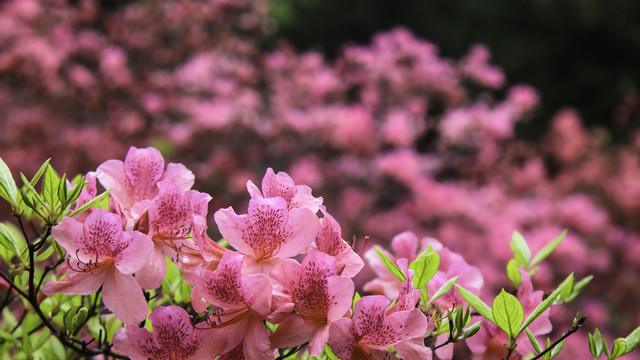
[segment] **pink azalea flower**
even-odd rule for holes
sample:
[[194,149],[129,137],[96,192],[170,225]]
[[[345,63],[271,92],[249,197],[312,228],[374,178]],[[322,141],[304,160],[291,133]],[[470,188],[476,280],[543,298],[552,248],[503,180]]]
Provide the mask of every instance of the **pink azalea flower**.
[[145,235],[136,231],[122,231],[122,221],[118,215],[109,213],[102,209],[97,209],[87,217],[84,224],[68,217],[52,229],[53,238],[67,251],[68,261],[67,277],[58,282],[49,282],[42,289],[47,296],[56,293],[72,295],[89,295],[97,291],[101,285],[104,305],[126,324],[135,324],[147,318],[148,308],[147,303],[140,287],[132,275],[145,264],[153,247],[152,241]]
[[208,331],[212,342],[224,342],[225,346],[223,352],[232,351],[238,344],[243,343],[243,353],[246,358],[272,360],[274,356],[274,351],[269,340],[270,331],[264,326],[264,321],[271,311],[272,291],[272,284],[265,274],[240,275],[244,258],[239,254],[234,252],[228,252],[223,255],[215,273],[205,269],[201,273],[201,281],[196,285],[199,293],[210,303],[219,308],[207,321],[213,329]]
[[323,252],[336,258],[336,268],[339,275],[346,277],[351,278],[358,274],[365,264],[362,259],[342,238],[342,234],[340,226],[336,220],[331,215],[327,213],[325,209],[321,209],[324,216],[321,220],[321,227],[315,239],[314,243],[311,244],[311,248]]
[[262,192],[258,188],[250,179],[247,183],[247,188],[252,197],[257,196],[267,198],[282,197],[287,203],[288,209],[297,208],[306,208],[310,210],[315,214],[318,210],[323,201],[322,197],[315,198],[311,194],[311,189],[305,185],[296,185],[291,177],[286,172],[279,172],[275,174],[272,168],[268,168],[262,181]]
[[[363,297],[355,305],[353,319],[347,318],[340,319],[333,324],[330,330],[330,344],[335,355],[342,360],[357,359],[385,359],[397,358],[386,349],[406,341],[420,337],[424,337],[427,327],[427,319],[421,311],[415,308],[411,310],[397,311],[387,315],[386,310],[391,302],[384,296],[375,295]],[[402,353],[398,355],[405,357]]]
[[136,275],[136,279],[141,286],[146,289],[152,289],[160,286],[166,272],[165,254],[178,263],[181,255],[200,255],[189,238],[193,228],[194,217],[206,218],[207,206],[212,197],[207,194],[192,190],[184,192],[172,181],[164,180],[157,183],[158,193],[152,200],[144,200],[135,204],[131,210],[132,217],[137,219],[136,224],[138,229],[147,233],[154,241],[154,248],[149,260],[145,265]]
[[305,253],[317,234],[320,227],[320,221],[314,213],[305,208],[293,208],[289,210],[286,202],[282,197],[264,198],[255,196],[249,201],[248,214],[237,215],[231,207],[219,210],[215,213],[214,217],[221,233],[227,242],[239,252],[247,257],[244,266],[254,272],[267,272],[273,267],[284,259]]
[[274,267],[270,274],[271,278],[280,284],[273,291],[282,295],[274,297],[274,304],[277,308],[276,312],[270,317],[271,321],[280,324],[271,337],[272,345],[278,348],[291,347],[299,345],[309,341],[309,356],[315,356],[320,355],[329,338],[329,330],[332,323],[350,313],[354,289],[354,285],[351,279],[339,276],[336,272],[336,261],[334,257],[317,251],[310,251],[300,265],[294,260],[288,260]]
[[[506,357],[507,351],[504,345],[509,343],[509,339],[505,332],[496,325],[483,318],[481,328],[475,335],[465,340],[469,348],[476,358],[486,360],[498,360]],[[525,320],[542,301],[543,297],[543,290],[534,291],[529,273],[521,268],[520,270],[522,281],[517,293],[517,298],[524,307]],[[552,325],[549,319],[550,309],[548,309],[529,325],[528,329],[536,336],[547,334],[552,330]],[[516,349],[516,353],[525,356],[528,354],[533,353],[533,349],[527,337],[521,336]]]
[[158,191],[156,184],[162,180],[172,180],[181,190],[186,191],[192,187],[194,180],[194,175],[184,165],[169,163],[165,171],[164,160],[160,152],[154,148],[139,149],[135,147],[130,147],[124,162],[117,160],[109,160],[101,164],[97,170],[99,182],[107,189],[111,189],[111,195],[117,199],[125,211],[130,210],[133,205],[142,200],[154,198]]
[[[383,294],[389,299],[396,299],[402,282],[389,272],[378,256],[374,249],[370,249],[365,253],[365,257],[376,274],[377,278],[368,282],[364,285],[363,290],[377,294]],[[410,263],[415,260],[418,254],[418,237],[412,232],[408,231],[397,235],[392,239],[391,246],[397,256],[395,256],[383,249],[380,250],[393,261],[400,258],[405,258]],[[428,238],[422,239],[422,248],[420,252],[424,251],[427,247],[426,243]]]
[[176,306],[161,307],[153,310],[149,317],[153,327],[153,334],[144,328],[139,328],[135,326],[126,326],[116,331],[112,340],[118,351],[128,356],[133,360],[159,359],[186,360],[206,360],[214,358],[219,354],[220,350],[216,353],[209,348],[204,351],[203,343],[205,338],[203,331],[196,328],[191,324],[189,314],[183,309]]

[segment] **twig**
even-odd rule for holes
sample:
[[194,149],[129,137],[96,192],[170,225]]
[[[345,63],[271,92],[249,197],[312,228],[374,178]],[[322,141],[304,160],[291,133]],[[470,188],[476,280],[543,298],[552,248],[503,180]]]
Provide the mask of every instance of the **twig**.
[[580,314],[576,316],[576,318],[573,327],[564,334],[557,340],[543,351],[534,357],[529,360],[539,359],[540,358],[550,351],[559,344],[565,339],[578,330],[586,320],[586,316]]

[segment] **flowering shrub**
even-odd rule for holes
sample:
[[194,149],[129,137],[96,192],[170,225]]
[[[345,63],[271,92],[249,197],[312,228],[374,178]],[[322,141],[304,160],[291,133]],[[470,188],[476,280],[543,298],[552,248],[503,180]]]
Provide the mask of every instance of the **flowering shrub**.
[[[537,337],[551,332],[550,306],[572,301],[591,278],[576,282],[572,273],[547,297],[533,289],[531,278],[540,263],[563,241],[564,233],[533,255],[523,236],[515,232],[511,244],[514,256],[505,269],[517,292],[517,297],[502,289],[489,307],[478,295],[484,281],[481,272],[434,239],[425,238],[418,254],[418,238],[411,231],[397,235],[391,243],[397,258],[375,246],[366,256],[380,277],[365,285],[365,290],[380,291],[386,295],[359,295],[352,279],[363,268],[363,261],[341,237],[340,227],[308,186],[295,184],[288,174],[267,169],[260,188],[249,180],[246,186],[251,196],[246,214],[238,215],[232,207],[218,210],[213,217],[224,239],[217,242],[207,236],[206,215],[211,196],[191,189],[193,174],[181,164],[167,164],[157,149],[131,147],[124,161],[108,160],[93,173],[69,181],[45,162],[31,181],[22,175],[24,184],[19,190],[7,165],[0,159],[0,195],[8,202],[19,225],[1,224],[1,255],[11,272],[0,272],[5,285],[2,330],[7,341],[0,345],[3,352],[34,358],[66,358],[76,355],[139,359],[292,359],[304,356],[320,359],[452,359],[454,343],[465,341],[476,358],[552,358],[560,354],[566,338],[580,329],[586,318],[578,312],[571,328],[556,341],[540,344]],[[640,326],[626,338],[617,338],[610,349],[600,333],[589,334],[589,348],[595,359],[603,353],[611,360],[630,353],[640,345]],[[29,236],[24,223],[43,228],[35,237]],[[98,196],[96,180],[108,190]],[[19,321],[12,313],[21,312]]]
[[[124,1],[108,8],[97,0],[61,1],[12,0],[0,4],[0,74],[6,81],[0,82],[0,154],[14,172],[36,173],[47,154],[54,154],[54,167],[71,175],[101,166],[97,173],[85,175],[88,183],[76,202],[79,209],[97,194],[96,181],[112,189],[113,212],[127,225],[150,238],[154,246],[144,267],[133,272],[142,293],[158,286],[182,288],[179,282],[162,283],[162,274],[176,272],[164,259],[176,260],[179,248],[190,255],[178,257],[182,276],[196,288],[200,260],[217,264],[225,250],[206,238],[219,236],[205,205],[210,202],[213,208],[234,206],[217,216],[239,226],[221,235],[232,240],[250,230],[247,223],[262,205],[279,213],[291,211],[285,194],[251,185],[252,211],[239,212],[247,206],[246,179],[257,182],[268,164],[288,172],[297,183],[306,183],[324,198],[320,231],[326,234],[309,245],[336,258],[336,265],[358,290],[376,274],[377,280],[394,286],[367,287],[393,301],[402,284],[370,254],[361,274],[358,258],[342,239],[365,235],[387,248],[392,238],[406,231],[437,238],[442,245],[430,242],[442,260],[441,268],[426,286],[432,292],[459,274],[458,283],[484,299],[504,287],[504,269],[510,263],[509,280],[525,283],[508,244],[513,230],[521,231],[533,252],[541,249],[567,227],[569,231],[562,245],[539,268],[532,283],[547,294],[573,271],[578,279],[595,276],[581,297],[567,306],[574,312],[583,309],[591,314],[588,324],[600,327],[608,337],[631,332],[640,317],[640,311],[630,300],[640,296],[634,276],[620,276],[639,272],[640,236],[636,220],[640,196],[637,132],[630,132],[625,142],[612,146],[605,131],[583,128],[578,114],[571,110],[560,111],[539,143],[524,140],[519,127],[533,114],[539,101],[538,93],[524,85],[511,86],[497,67],[489,63],[488,49],[476,45],[462,60],[441,58],[436,47],[401,28],[376,35],[368,45],[348,45],[333,62],[316,53],[299,54],[284,43],[267,53],[258,50],[269,25],[264,0]],[[141,184],[122,162],[108,159],[125,157],[130,143],[142,147],[156,145],[166,156],[183,162],[193,173],[171,164]],[[269,244],[259,248],[236,241],[237,248],[253,266],[266,269],[275,267],[281,253]],[[95,263],[81,252],[70,254],[69,267],[94,267],[118,256],[120,249],[105,248]],[[416,250],[389,249],[388,257],[415,260],[426,248],[416,239]],[[444,308],[461,297],[448,293],[433,302]],[[570,342],[582,336],[580,331],[568,340],[563,354],[581,350]],[[163,222],[161,215],[175,210],[175,220]],[[120,270],[113,260],[113,277],[134,269]],[[86,221],[87,211],[72,216],[79,223]],[[464,276],[459,259],[473,266]],[[193,304],[207,305],[203,294]],[[190,191],[195,182],[204,193]]]

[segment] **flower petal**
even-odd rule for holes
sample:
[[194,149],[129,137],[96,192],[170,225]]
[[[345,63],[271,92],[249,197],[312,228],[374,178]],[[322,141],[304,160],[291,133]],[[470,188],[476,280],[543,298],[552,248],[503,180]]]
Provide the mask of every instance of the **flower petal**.
[[[154,245],[152,240],[148,236],[137,231],[132,231],[130,232],[123,232],[121,240],[121,244],[126,246],[122,250],[117,253],[114,259],[118,271],[124,274],[132,274],[142,268],[146,264],[149,257],[154,251]],[[165,277],[163,272],[160,276]]]
[[237,215],[232,207],[218,210],[214,215],[214,219],[224,239],[240,253],[247,255],[253,255],[254,253],[253,248],[243,239],[242,232],[246,227],[246,215]]
[[275,331],[270,337],[271,343],[273,347],[278,348],[293,347],[304,343],[310,340],[316,329],[316,327],[306,324],[303,319],[294,314],[289,316],[279,324]]
[[187,191],[191,189],[194,183],[195,177],[192,171],[188,170],[183,164],[177,163],[169,163],[164,174],[164,179],[169,180],[176,184],[181,191]]
[[161,284],[164,279],[166,272],[166,260],[161,248],[156,246],[154,246],[148,259],[142,268],[135,273],[135,278],[139,285],[144,289],[155,289],[161,286]]
[[128,190],[127,181],[124,172],[124,163],[119,160],[108,160],[97,167],[97,177],[99,181],[105,189],[111,189],[110,194],[118,199],[120,203],[129,208],[134,202]]
[[77,272],[69,270],[69,272],[65,278],[58,282],[51,281],[44,285],[42,290],[45,295],[59,294],[76,295],[89,295],[95,293],[100,287],[104,283],[107,272],[97,268],[94,273],[88,272]]
[[127,355],[132,360],[147,360],[148,358],[141,350],[137,344],[140,343],[144,343],[148,341],[152,342],[153,340],[147,330],[143,328],[138,328],[135,326],[126,326],[119,329],[114,333],[113,342],[117,352]]
[[105,306],[114,313],[119,320],[128,325],[136,324],[146,319],[148,312],[148,306],[142,290],[132,275],[123,274],[112,267],[105,277],[103,289],[103,301]]

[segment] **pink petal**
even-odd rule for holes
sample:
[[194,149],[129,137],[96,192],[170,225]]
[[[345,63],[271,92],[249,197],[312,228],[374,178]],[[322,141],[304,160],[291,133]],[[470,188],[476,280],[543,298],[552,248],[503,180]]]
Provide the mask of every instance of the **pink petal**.
[[392,248],[398,258],[406,258],[412,260],[416,258],[417,254],[416,254],[418,247],[418,238],[413,232],[407,231],[402,233],[395,236],[392,240]]
[[141,288],[136,281],[134,277],[130,275],[122,274],[113,267],[106,275],[103,288],[103,301],[105,306],[114,313],[119,320],[128,325],[136,324],[146,319],[148,312],[148,306]]
[[112,213],[108,213],[103,209],[97,209],[89,215],[83,224],[83,235],[82,242],[77,244],[81,250],[77,255],[83,254],[87,257],[82,257],[77,260],[87,263],[91,259],[107,257],[115,257],[120,249],[122,238],[122,219],[116,214]]
[[259,360],[274,360],[274,350],[271,345],[269,339],[270,331],[265,326],[261,319],[253,319],[250,324],[245,336],[243,345],[244,355],[246,359]]
[[195,178],[194,174],[182,164],[170,163],[167,166],[166,171],[164,175],[164,179],[169,180],[176,184],[181,191],[187,191],[191,189],[194,183]]
[[236,214],[232,207],[218,210],[214,215],[214,219],[224,239],[240,253],[248,255],[253,255],[254,253],[253,248],[242,238],[242,232],[246,227],[246,215],[240,216]]
[[134,202],[128,190],[127,183],[124,172],[124,163],[119,160],[108,160],[97,167],[97,178],[105,189],[111,189],[110,195],[117,198],[121,204],[122,204],[128,209]]
[[344,277],[336,276],[328,279],[327,286],[329,297],[332,301],[329,305],[327,316],[327,321],[332,322],[342,318],[350,311],[354,292],[354,284],[352,280]]
[[306,252],[309,246],[314,240],[320,228],[320,219],[308,209],[302,209],[294,208],[289,213],[287,230],[290,235],[289,239],[283,240],[279,251],[277,255],[280,258],[286,258],[295,256]]
[[316,327],[306,324],[303,319],[294,314],[289,316],[279,324],[275,331],[270,337],[272,346],[278,348],[293,347],[304,343],[311,339],[316,329]]
[[292,259],[288,259],[283,262],[277,265],[273,268],[269,274],[269,277],[273,280],[281,284],[289,293],[293,292],[299,282],[301,265],[296,261]]
[[158,247],[154,246],[147,261],[142,268],[135,273],[135,278],[139,285],[144,289],[155,289],[160,287],[166,273],[166,260],[162,250]]
[[[147,262],[147,261],[154,250],[154,245],[152,240],[148,236],[137,231],[130,232],[124,232],[122,235],[121,245],[126,244],[122,250],[115,255],[115,265],[119,272],[126,274],[132,274],[142,268]],[[164,273],[161,273],[162,277],[164,277]]]
[[247,189],[251,197],[263,197],[262,193],[258,187],[250,180],[248,180],[247,183]]
[[108,271],[104,269],[96,269],[94,273],[88,272],[77,272],[70,270],[65,278],[58,282],[51,281],[45,284],[42,290],[44,294],[49,296],[57,293],[71,295],[89,295],[96,292],[104,282]]
[[200,331],[194,331],[194,328],[190,321],[190,317],[184,309],[176,306],[169,306],[167,307],[159,306],[151,313],[149,317],[153,327],[153,336],[160,347],[169,350],[180,350],[173,353],[181,353],[185,359],[195,354],[199,347],[202,345],[203,335]]
[[157,183],[158,193],[156,197],[152,200],[152,204],[149,208],[150,222],[151,230],[162,237],[166,237],[170,239],[179,238],[184,238],[191,230],[191,226],[193,214],[190,200],[191,194],[185,194],[171,181],[165,180]]
[[365,336],[370,334],[374,334],[382,328],[385,320],[385,310],[391,302],[383,296],[376,295],[372,296],[366,296],[355,302],[353,319],[355,332],[361,336]]
[[75,257],[78,249],[80,249],[79,244],[83,244],[83,224],[72,218],[65,218],[62,222],[52,228],[52,235],[56,242],[63,247],[70,256]]
[[[424,345],[424,339],[421,337],[394,345],[394,349],[399,353],[401,359],[411,359],[432,360],[432,351]],[[438,358],[442,360],[451,359],[451,356],[447,357],[442,357],[438,354]],[[453,344],[449,344],[452,345],[449,349],[453,350]]]
[[164,172],[164,160],[160,152],[154,148],[150,148],[138,149],[132,146],[128,152],[124,162],[124,173],[131,187],[131,198],[134,203],[146,199],[153,198],[157,192],[155,186],[157,182],[161,180]]
[[358,335],[354,328],[354,321],[348,318],[344,318],[337,321],[332,324],[330,330],[330,335],[329,340],[332,351],[339,359],[350,359],[358,341]]
[[329,334],[331,323],[327,323],[327,325],[316,329],[315,333],[314,333],[309,342],[309,346],[308,348],[310,356],[319,356],[322,352],[329,339]]
[[219,307],[226,308],[244,306],[243,285],[241,276],[242,258],[240,254],[233,252],[229,252],[224,254],[217,268],[215,273],[203,268],[201,274],[201,280],[196,286],[199,294],[209,302]]
[[[143,328],[138,328],[135,326],[127,326],[119,329],[114,333],[113,342],[116,351],[128,356],[132,360],[147,360],[148,358],[140,349],[135,343],[143,343],[147,340],[153,341],[148,331]],[[146,333],[146,340],[144,337]]]
[[426,316],[418,309],[396,312],[386,317],[385,332],[380,332],[367,336],[367,342],[372,348],[385,349],[402,341],[419,337],[423,338],[426,333],[428,324]]
[[263,274],[253,274],[243,278],[242,281],[244,302],[254,311],[264,317],[268,315],[271,310],[272,288],[271,282],[267,276]]

